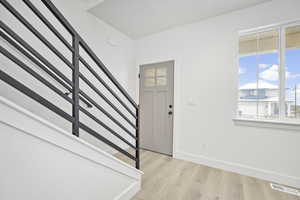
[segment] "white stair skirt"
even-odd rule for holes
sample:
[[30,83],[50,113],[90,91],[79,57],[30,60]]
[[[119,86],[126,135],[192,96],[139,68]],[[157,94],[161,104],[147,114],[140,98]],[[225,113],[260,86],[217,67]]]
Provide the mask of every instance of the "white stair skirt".
[[87,199],[92,200],[97,200],[101,199],[105,200],[130,199],[140,190],[142,172],[127,164],[117,159],[111,155],[95,147],[33,114],[0,96],[0,162],[0,200],[17,200],[21,199],[40,200],[64,200],[68,199],[77,200]]

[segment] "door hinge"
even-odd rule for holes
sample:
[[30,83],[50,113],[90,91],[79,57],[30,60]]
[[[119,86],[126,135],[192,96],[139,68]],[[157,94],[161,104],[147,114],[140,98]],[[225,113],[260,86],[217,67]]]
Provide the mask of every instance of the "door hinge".
[[138,75],[138,78],[140,78],[140,72]]

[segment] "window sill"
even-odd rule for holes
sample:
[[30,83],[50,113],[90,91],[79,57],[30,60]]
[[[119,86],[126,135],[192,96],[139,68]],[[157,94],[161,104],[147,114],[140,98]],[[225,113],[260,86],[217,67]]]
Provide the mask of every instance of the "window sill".
[[269,120],[265,119],[261,120],[257,119],[239,118],[234,118],[233,120],[236,125],[248,126],[257,127],[267,128],[278,129],[298,130],[300,130],[300,122],[291,121],[275,120]]

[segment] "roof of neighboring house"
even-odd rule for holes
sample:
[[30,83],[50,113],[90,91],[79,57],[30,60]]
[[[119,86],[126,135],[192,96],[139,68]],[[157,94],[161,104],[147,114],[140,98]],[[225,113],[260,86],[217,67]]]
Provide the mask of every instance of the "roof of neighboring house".
[[[279,102],[279,98],[277,97],[267,97],[269,98],[259,99],[258,100],[258,102]],[[253,98],[255,99],[240,99],[239,102],[256,102],[257,100],[258,99]],[[286,99],[286,102],[293,102],[293,99]]]
[[239,89],[242,90],[257,89],[257,88],[260,89],[278,89],[278,86],[276,85],[274,85],[265,81],[260,80],[259,79],[258,84],[257,86],[257,82],[248,83],[240,87]]

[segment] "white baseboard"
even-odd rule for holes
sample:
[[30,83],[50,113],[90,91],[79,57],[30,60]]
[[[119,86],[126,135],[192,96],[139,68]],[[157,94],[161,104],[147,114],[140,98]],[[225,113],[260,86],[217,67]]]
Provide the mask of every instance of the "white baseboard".
[[277,183],[287,185],[293,187],[300,188],[300,177],[294,177],[283,174],[280,174],[275,172],[262,169],[255,168],[248,166],[235,163],[227,162],[228,161],[218,160],[199,155],[197,155],[181,151],[177,151],[174,155],[174,158],[185,160],[204,165],[211,167],[233,172],[243,175],[249,176]]
[[141,188],[141,184],[140,182],[136,182],[132,184],[116,197],[115,196],[114,200],[129,200],[133,198]]

